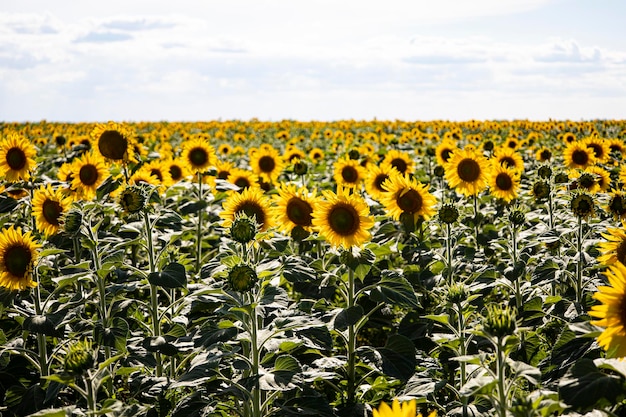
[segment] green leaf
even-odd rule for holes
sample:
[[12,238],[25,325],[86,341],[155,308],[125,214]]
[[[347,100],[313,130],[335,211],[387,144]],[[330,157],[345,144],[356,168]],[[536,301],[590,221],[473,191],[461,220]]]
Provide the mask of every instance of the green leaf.
[[0,195],[0,213],[7,213],[13,211],[18,204],[17,200],[11,197],[3,196],[5,195]]
[[583,358],[576,362],[559,382],[559,393],[564,402],[573,407],[583,409],[591,409],[601,398],[603,398],[614,404],[619,395],[623,396],[623,383],[621,379],[615,376],[608,375],[600,371],[591,359]]
[[385,270],[380,274],[382,275],[381,280],[377,283],[375,288],[371,292],[371,300],[378,302],[383,302],[394,305],[412,308],[416,308],[419,307],[417,298],[413,288],[409,281],[400,274],[394,271]]
[[122,179],[116,179],[112,176],[108,176],[96,190],[96,198],[98,201],[102,200],[104,196],[109,194],[114,191],[122,185]]
[[39,253],[39,257],[44,258],[44,257],[59,254],[68,252],[66,250],[53,248],[48,248],[43,250]]
[[299,363],[292,355],[282,355],[276,358],[273,371],[270,373],[266,373],[260,376],[259,381],[259,387],[264,390],[285,391],[297,388],[300,380],[296,375],[302,371]]
[[447,326],[449,325],[449,320],[450,318],[448,314],[440,314],[438,315],[425,315],[424,318],[438,322]]
[[98,343],[107,346],[114,347],[121,351],[126,351],[126,343],[129,332],[129,327],[127,322],[120,317],[114,317],[112,321],[112,327],[104,328],[101,321],[97,322],[94,328],[94,337]]
[[411,340],[404,336],[396,334],[389,337],[384,347],[376,349],[381,356],[382,362],[382,370],[387,375],[405,381],[412,377],[415,372],[415,368],[417,364],[415,346]]
[[306,263],[303,258],[294,256],[289,256],[283,260],[283,265],[282,274],[285,279],[290,282],[308,282],[316,279],[316,271]]
[[364,310],[360,305],[356,305],[346,309],[344,309],[335,317],[334,324],[334,329],[341,331],[346,330],[349,326],[354,325],[362,318],[364,314]]
[[42,377],[42,378],[47,380],[56,382],[66,386],[69,386],[75,382],[75,378],[71,375],[67,374],[63,373],[65,374],[54,374]]
[[183,219],[179,214],[172,210],[165,209],[161,213],[157,219],[154,226],[158,229],[168,229],[178,231],[182,230],[182,223]]
[[26,417],[67,417],[71,416],[73,411],[77,406],[69,406],[60,409],[48,408],[50,409],[45,409],[29,415]]
[[148,279],[151,284],[165,288],[185,288],[187,284],[187,280],[185,267],[181,264],[174,262],[165,266],[161,272],[154,272],[149,274]]

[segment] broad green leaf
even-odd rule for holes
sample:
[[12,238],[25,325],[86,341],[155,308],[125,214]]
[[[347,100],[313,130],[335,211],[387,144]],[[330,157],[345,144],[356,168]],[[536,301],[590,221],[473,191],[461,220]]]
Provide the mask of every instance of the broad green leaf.
[[359,321],[364,314],[364,310],[359,304],[350,308],[344,309],[335,317],[334,324],[334,329],[341,331],[346,330],[349,326],[354,325]]
[[149,282],[153,285],[160,286],[164,288],[185,288],[187,284],[187,280],[185,267],[181,264],[175,262],[167,265],[159,272],[150,273],[148,277]]
[[59,409],[57,408],[51,408],[45,409],[29,415],[26,417],[68,417],[72,415],[74,410],[77,406],[70,406]]
[[401,335],[396,334],[389,337],[384,347],[376,349],[381,356],[382,360],[382,369],[386,375],[405,381],[412,377],[415,372],[415,368],[417,364],[415,346],[411,340]]
[[306,263],[303,258],[295,256],[289,256],[283,260],[282,276],[289,282],[307,282],[314,281],[317,276],[316,271]]
[[380,281],[376,284],[375,288],[371,291],[371,300],[378,302],[383,302],[397,306],[413,308],[419,307],[416,295],[412,286],[406,278],[394,271],[384,270]]
[[564,402],[573,407],[583,409],[589,409],[595,405],[602,397],[612,403],[620,396],[624,396],[623,385],[623,380],[615,376],[606,374],[600,371],[591,359],[583,358],[576,362],[559,382],[559,393]]

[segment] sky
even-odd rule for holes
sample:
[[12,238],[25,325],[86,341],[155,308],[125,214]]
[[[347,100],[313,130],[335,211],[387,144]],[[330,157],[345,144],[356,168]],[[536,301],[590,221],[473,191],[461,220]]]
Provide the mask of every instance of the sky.
[[109,0],[105,2],[57,0],[3,1],[0,5],[0,121],[117,121],[280,120],[284,119],[329,121],[346,119],[369,120],[549,120],[626,119],[626,2],[619,0],[309,0],[305,2],[290,0]]

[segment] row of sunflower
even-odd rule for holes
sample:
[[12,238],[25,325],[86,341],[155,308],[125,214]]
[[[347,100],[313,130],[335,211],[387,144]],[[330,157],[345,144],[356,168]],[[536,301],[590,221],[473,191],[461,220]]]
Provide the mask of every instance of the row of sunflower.
[[[608,357],[624,357],[625,321],[623,311],[626,253],[625,201],[624,125],[621,121],[409,122],[398,121],[272,122],[240,122],[63,124],[59,123],[3,124],[0,151],[1,199],[0,286],[4,287],[1,364],[8,376],[0,381],[7,414],[16,415],[88,412],[117,415],[288,415],[310,412],[330,416],[372,413],[382,416],[417,414],[417,403],[424,413],[446,415],[562,415],[596,408],[619,414],[626,396],[625,371]],[[591,392],[585,380],[600,377],[611,390]]]

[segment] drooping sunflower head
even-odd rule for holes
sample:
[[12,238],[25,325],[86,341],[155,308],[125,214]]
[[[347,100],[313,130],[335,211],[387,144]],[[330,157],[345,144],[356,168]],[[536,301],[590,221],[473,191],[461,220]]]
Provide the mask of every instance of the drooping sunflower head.
[[125,163],[130,161],[137,162],[135,154],[135,150],[137,146],[137,142],[132,132],[126,125],[110,121],[109,122],[97,124],[91,132],[91,148],[100,156],[110,161]]
[[128,184],[121,192],[118,197],[118,201],[124,212],[128,214],[136,214],[142,211],[146,206],[149,197],[149,193],[146,187],[139,184]]
[[476,195],[482,191],[487,187],[488,180],[490,173],[490,167],[487,159],[480,153],[474,149],[463,149],[453,153],[448,162],[444,165],[445,173],[445,177],[450,187],[456,189],[466,196]]
[[199,136],[183,143],[183,148],[181,154],[182,159],[189,170],[194,173],[204,173],[211,167],[216,165],[217,159],[216,153],[213,147],[209,145],[207,141]]
[[609,200],[605,208],[607,212],[613,215],[614,219],[621,220],[626,220],[626,193],[619,191],[615,191],[610,194]]
[[95,361],[94,362],[93,351],[91,345],[88,341],[76,341],[70,345],[64,359],[64,368],[66,372],[72,375],[81,375],[93,366]]
[[72,203],[72,199],[66,196],[61,188],[54,190],[49,183],[47,186],[42,186],[34,192],[32,203],[32,213],[35,218],[36,226],[39,231],[47,237],[57,234],[61,226],[63,216],[69,209]]
[[572,142],[566,146],[563,152],[563,156],[564,162],[568,168],[573,169],[577,168],[584,169],[596,163],[596,159],[593,150],[581,142]]
[[254,287],[258,280],[258,277],[255,270],[250,266],[245,264],[241,264],[235,266],[230,269],[227,278],[229,286],[234,290],[242,293],[250,291]]
[[450,203],[444,203],[440,208],[438,212],[438,216],[440,221],[447,224],[451,224],[457,221],[459,217],[459,211],[454,204]]
[[415,222],[419,217],[427,221],[435,212],[436,198],[428,191],[428,187],[407,175],[393,174],[381,185],[386,192],[383,195],[381,202],[385,207],[389,215],[395,220],[399,220],[401,215],[404,214],[412,216]]
[[369,208],[361,196],[356,193],[351,193],[349,188],[345,189],[339,185],[336,193],[327,190],[323,192],[324,199],[319,202],[316,209],[313,213],[313,224],[324,238],[334,247],[342,247],[348,250],[354,246],[360,246],[371,238],[370,230],[375,223],[369,212]]
[[30,172],[35,168],[35,161],[33,158],[36,154],[36,149],[28,140],[16,133],[11,132],[0,141],[0,178],[4,177],[8,182],[15,182],[21,180],[28,180],[30,177]]
[[244,212],[239,212],[235,217],[230,227],[230,235],[232,239],[240,243],[245,244],[253,240],[258,232],[258,226],[255,217],[250,217]]
[[531,192],[535,199],[540,201],[545,199],[549,197],[551,190],[549,182],[545,180],[541,179],[534,182],[532,188]]
[[12,290],[23,290],[34,287],[37,285],[32,279],[32,271],[38,256],[38,250],[40,245],[33,240],[30,232],[23,234],[21,228],[16,228],[12,227],[4,229],[0,232],[0,286]]
[[588,314],[597,319],[590,322],[593,324],[605,328],[603,332],[598,336],[597,341],[600,346],[607,351],[607,356],[621,358],[626,357],[626,267],[620,262],[616,262],[610,266],[608,271],[605,272],[609,285],[598,287],[598,291],[594,294],[594,298],[602,303],[601,304],[592,306]]
[[572,196],[570,207],[574,215],[579,218],[583,219],[587,219],[595,214],[595,204],[592,196],[586,192],[575,192]]
[[245,188],[241,193],[231,193],[223,203],[223,210],[219,215],[223,219],[222,226],[227,228],[231,227],[233,221],[239,213],[244,213],[249,217],[253,217],[257,223],[260,232],[264,232],[274,225],[275,221],[270,213],[270,201],[259,187]]
[[307,231],[311,231],[313,225],[312,221],[313,219],[312,215],[316,208],[318,199],[314,194],[310,194],[306,188],[298,188],[293,184],[286,185],[282,184],[277,187],[278,194],[274,196],[275,205],[272,210],[273,217],[277,219],[277,223],[280,230],[289,233],[296,227],[300,227]]
[[495,197],[502,200],[507,203],[516,198],[520,183],[520,176],[519,172],[507,166],[500,165],[493,167],[489,181],[490,192]]
[[360,165],[358,160],[347,158],[343,158],[334,163],[334,174],[333,176],[337,184],[343,187],[352,188],[357,188],[365,177],[365,172],[362,166]]
[[257,152],[250,157],[250,166],[253,172],[266,182],[272,183],[277,181],[284,168],[284,162],[278,150],[270,146],[261,146]]

